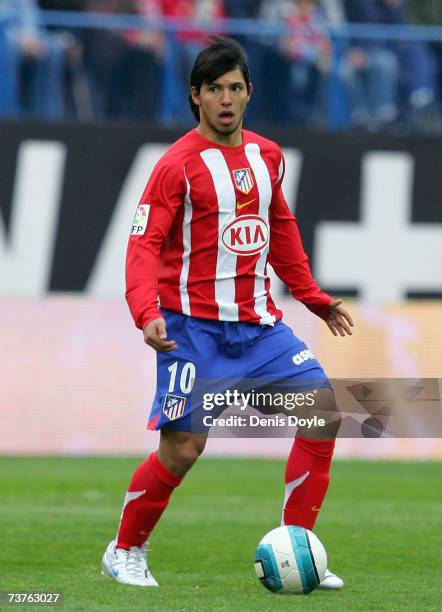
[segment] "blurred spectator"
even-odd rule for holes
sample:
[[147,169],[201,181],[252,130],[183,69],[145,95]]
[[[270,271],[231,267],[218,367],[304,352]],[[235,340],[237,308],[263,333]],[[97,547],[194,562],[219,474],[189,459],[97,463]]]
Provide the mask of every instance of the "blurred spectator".
[[[377,129],[387,124],[393,123],[398,118],[398,97],[399,63],[395,53],[382,42],[363,39],[357,40],[353,39],[349,42],[349,47],[342,61],[340,71],[349,99],[351,116],[353,125],[371,129]],[[345,15],[348,22],[353,23],[376,23],[380,22],[379,6],[376,0],[344,0]]]
[[[93,115],[110,117],[114,119],[123,118],[130,121],[150,119],[157,114],[160,97],[157,86],[159,67],[164,51],[164,35],[149,29],[128,30],[86,29],[81,32],[84,49],[86,70]],[[88,12],[109,13],[140,14],[148,18],[161,17],[162,11],[161,0],[86,0],[85,7]]]
[[261,8],[261,0],[224,0],[226,15],[230,18],[247,19],[258,18]]
[[442,25],[442,3],[434,0],[409,0],[409,4],[410,18],[412,22],[430,25]]
[[3,76],[0,91],[0,114],[14,116],[25,114],[52,119],[61,118],[65,112],[64,93],[64,76],[67,57],[72,41],[70,37],[62,33],[52,33],[40,26],[38,20],[38,6],[36,0],[0,0],[0,14],[11,20],[2,29]]
[[[91,101],[91,111],[92,115],[111,117],[119,114],[124,103],[122,81],[123,75],[125,51],[126,45],[121,32],[105,29],[97,30],[86,28],[79,31],[84,49],[84,58]],[[89,12],[106,13],[116,13],[118,9],[118,0],[85,0],[85,10]]]
[[163,13],[165,17],[177,19],[184,18],[191,19],[197,25],[196,29],[179,32],[174,36],[168,36],[168,62],[165,76],[167,80],[164,92],[164,101],[167,106],[165,116],[166,121],[183,120],[187,122],[191,121],[193,117],[190,111],[187,100],[191,69],[198,53],[204,48],[207,34],[198,24],[209,23],[225,17],[224,0],[162,0]]
[[[416,41],[394,40],[388,45],[396,55],[400,66],[400,86],[399,93],[406,119],[411,120],[414,124],[417,120],[422,123],[427,113],[432,107],[436,94],[436,70],[435,59],[426,44]],[[409,24],[406,13],[406,2],[402,0],[378,0],[379,12],[379,19],[382,23],[391,24]]]
[[[178,19],[183,18],[190,19],[197,24],[200,23],[208,23],[225,17],[224,3],[223,0],[162,0],[163,12],[164,16]],[[196,56],[205,45],[206,37],[206,32],[201,28],[191,29],[193,30],[179,32],[176,37],[181,44],[181,49],[189,60],[189,66],[192,66]]]
[[[149,29],[139,29],[124,33],[124,37],[127,44],[124,72],[125,76],[126,104],[126,114],[129,118],[138,119],[148,119],[154,117],[158,112],[159,103],[161,100],[160,73],[165,53],[166,41],[164,33]],[[132,5],[127,7],[127,10],[133,10],[137,13],[149,19],[154,19],[162,17],[162,5],[161,0],[135,0]]]
[[320,4],[325,15],[327,21],[330,26],[334,26],[338,27],[343,25],[345,22],[345,14],[343,5],[341,0],[321,0]]
[[273,58],[274,72],[279,66],[279,90],[284,107],[279,109],[279,117],[272,117],[283,121],[289,121],[304,125],[311,125],[317,123],[323,114],[321,108],[324,78],[330,68],[331,52],[331,45],[325,17],[318,0],[263,0],[261,17],[266,20],[285,23],[289,29],[289,33],[279,39],[277,56]]
[[[266,64],[265,64],[267,45],[262,43],[262,37],[239,34],[232,35],[241,45],[246,53],[252,82],[255,87],[253,95],[253,103],[247,106],[247,119],[248,123],[256,122],[266,116],[266,103],[264,89],[265,75]],[[224,0],[226,16],[230,19],[256,19],[260,17],[262,0]]]
[[[50,26],[48,30],[58,32],[69,33],[71,39],[71,43],[67,59],[65,78],[65,95],[66,113],[75,115],[79,119],[90,119],[92,114],[90,93],[87,82],[84,64],[84,58],[82,40],[82,32],[72,27],[64,27]],[[39,7],[44,11],[82,11],[86,10],[87,4],[87,0],[38,0]]]
[[[409,0],[409,12],[412,23],[436,25],[442,26],[442,2],[431,0]],[[442,45],[442,41],[434,41],[428,44],[433,51],[436,61],[436,75],[439,109],[439,129],[442,129]]]

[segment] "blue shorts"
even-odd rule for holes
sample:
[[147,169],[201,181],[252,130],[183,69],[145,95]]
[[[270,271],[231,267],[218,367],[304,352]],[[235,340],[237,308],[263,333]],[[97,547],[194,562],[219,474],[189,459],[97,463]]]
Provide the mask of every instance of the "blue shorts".
[[162,310],[166,321],[168,338],[177,342],[177,349],[167,353],[157,352],[157,389],[148,424],[148,429],[157,430],[167,427],[178,431],[195,431],[192,421],[202,405],[202,389],[223,393],[228,388],[244,386],[244,381],[253,381],[253,386],[264,388],[271,381],[276,381],[287,390],[305,391],[331,386],[323,369],[304,343],[294,335],[293,331],[280,320],[274,326],[235,322],[223,322],[190,317],[172,311]]

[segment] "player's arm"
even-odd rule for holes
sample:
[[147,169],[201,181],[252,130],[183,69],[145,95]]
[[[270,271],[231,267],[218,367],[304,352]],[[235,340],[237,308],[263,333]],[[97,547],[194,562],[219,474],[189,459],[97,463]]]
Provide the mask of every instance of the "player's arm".
[[[186,186],[184,172],[176,165],[167,164],[163,161],[157,165],[145,189],[138,208],[128,245],[126,260],[126,298],[136,326],[143,331],[145,342],[157,350],[168,351],[176,348],[175,341],[166,341],[167,335],[166,324],[158,305],[158,279],[161,261],[161,250],[178,210],[183,204]],[[147,219],[144,218],[143,213],[147,214]]]
[[310,268],[308,258],[304,250],[296,218],[292,214],[285,200],[280,184],[275,189],[270,208],[270,247],[268,260],[278,276],[288,287],[292,296],[300,301],[315,314],[324,320],[334,335],[351,335],[352,319],[348,312],[341,306],[342,300],[335,300],[320,289],[313,277]]

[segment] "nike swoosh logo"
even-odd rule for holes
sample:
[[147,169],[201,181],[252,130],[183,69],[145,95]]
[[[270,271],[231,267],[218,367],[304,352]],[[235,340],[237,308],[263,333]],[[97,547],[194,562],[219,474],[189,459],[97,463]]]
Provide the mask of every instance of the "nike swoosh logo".
[[240,210],[245,207],[253,203],[256,199],[256,198],[253,199],[247,202],[240,204],[237,200],[236,205],[237,210]]
[[321,509],[315,506],[312,506],[311,509],[311,511],[315,512],[319,512],[320,510]]
[[285,496],[284,503],[283,507],[285,508],[285,506],[289,498],[295,489],[296,488],[298,487],[306,480],[310,473],[308,470],[307,472],[298,478],[288,483],[286,483],[285,488]]
[[285,484],[285,495],[283,504],[281,522],[281,526],[285,526],[284,517],[284,511],[287,503],[291,495],[295,489],[301,485],[307,479],[311,472],[306,471],[303,475],[296,479],[290,482]]
[[131,492],[127,492],[125,498],[122,511],[123,512],[129,502],[133,501],[139,498],[146,493],[146,489],[142,491]]

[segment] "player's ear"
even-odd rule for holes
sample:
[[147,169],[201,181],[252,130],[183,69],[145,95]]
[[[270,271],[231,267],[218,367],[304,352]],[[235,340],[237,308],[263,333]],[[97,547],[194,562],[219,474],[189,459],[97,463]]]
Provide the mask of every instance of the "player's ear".
[[195,86],[191,86],[190,89],[190,93],[192,100],[195,105],[200,106],[200,90],[199,88]]
[[248,101],[250,101],[252,94],[254,89],[253,84],[252,82],[249,83],[248,94]]

